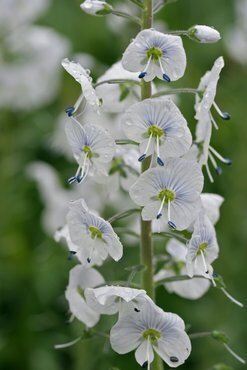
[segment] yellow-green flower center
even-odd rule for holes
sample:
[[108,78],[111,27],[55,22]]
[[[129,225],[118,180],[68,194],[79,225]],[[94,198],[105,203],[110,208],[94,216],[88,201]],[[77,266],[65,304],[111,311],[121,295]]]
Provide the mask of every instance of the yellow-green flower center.
[[197,256],[201,254],[202,251],[204,253],[206,250],[208,246],[208,243],[206,242],[201,243],[198,247],[197,254]]
[[163,129],[155,125],[151,125],[153,126],[149,126],[147,132],[148,136],[149,136],[153,135],[151,136],[155,138],[160,138],[165,135],[165,133]]
[[149,329],[145,330],[142,334],[143,338],[147,340],[150,340],[152,343],[156,341],[161,337],[161,333],[158,330],[154,329]]
[[170,202],[174,200],[176,196],[176,193],[174,191],[167,189],[163,189],[163,191],[162,189],[158,195],[158,199],[162,201],[163,201],[164,197],[165,199],[165,203],[168,203],[170,200]]
[[84,290],[79,286],[77,286],[77,291],[80,295],[81,296],[84,298]]
[[91,235],[92,240],[93,239],[97,238],[102,239],[102,235],[103,235],[101,231],[97,227],[93,226],[89,226],[89,231]]
[[93,153],[90,147],[88,146],[84,146],[83,151],[86,155],[87,153],[87,157],[89,158],[92,158],[93,154]]
[[150,48],[147,52],[147,54],[146,52],[148,58],[152,57],[152,59],[156,61],[160,59],[158,58],[161,58],[163,54],[161,49],[156,47],[154,47]]

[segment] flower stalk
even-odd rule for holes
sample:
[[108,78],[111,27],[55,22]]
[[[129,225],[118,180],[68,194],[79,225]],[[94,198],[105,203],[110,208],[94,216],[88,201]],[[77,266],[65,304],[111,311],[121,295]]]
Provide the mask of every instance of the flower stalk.
[[[140,252],[141,256],[141,263],[147,268],[142,271],[141,276],[141,287],[146,290],[147,294],[155,301],[155,294],[153,263],[153,253],[152,230],[152,221],[145,221],[141,219],[141,248]],[[153,21],[153,0],[144,0],[144,7],[142,13],[142,29],[147,29],[152,27]],[[146,82],[142,81],[141,90],[141,99],[143,100],[152,97],[152,89],[151,82]],[[152,370],[163,370],[163,364],[161,358],[156,354],[152,366]],[[147,157],[142,163],[142,173],[146,171],[150,166],[151,161],[151,157]]]

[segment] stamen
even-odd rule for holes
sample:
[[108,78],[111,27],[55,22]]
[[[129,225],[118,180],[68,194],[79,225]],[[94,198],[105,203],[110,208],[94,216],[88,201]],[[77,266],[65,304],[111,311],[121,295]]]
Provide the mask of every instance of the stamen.
[[75,107],[74,106],[70,106],[66,108],[65,111],[69,118],[70,117],[71,117],[75,111]]
[[152,56],[150,56],[146,65],[145,69],[140,73],[138,77],[140,78],[144,78],[147,74],[147,71],[149,67],[150,63],[152,59]]
[[72,113],[75,113],[78,109],[84,97],[83,93],[82,93],[77,100],[74,106],[74,112]]
[[215,182],[214,181],[214,180],[210,171],[208,164],[206,163],[205,165],[207,174],[211,183]]
[[217,165],[217,164],[212,154],[210,152],[208,153],[209,157],[209,158],[212,164],[215,169],[216,173],[219,175],[221,175],[223,171],[221,167]]
[[73,341],[62,344],[58,344],[53,347],[56,349],[61,349],[65,348],[70,347],[78,342],[83,338],[81,337],[79,337],[74,340]]
[[214,287],[216,287],[217,286],[214,279],[214,275],[213,273],[211,277],[210,275],[210,278]]
[[148,364],[148,361],[145,361],[142,366],[142,368],[147,368]]
[[216,130],[218,130],[219,127],[218,126],[214,118],[210,112],[209,113],[209,114],[211,122]]
[[151,133],[149,137],[148,142],[146,148],[144,152],[138,159],[139,162],[143,161],[146,157],[146,155],[148,151],[149,147],[151,143],[151,141],[153,134]]
[[228,112],[224,112],[219,109],[218,105],[214,102],[213,101],[213,105],[215,109],[222,119],[226,120],[230,120],[231,117],[229,113]]
[[245,360],[238,355],[225,343],[223,343],[223,344],[230,354],[240,362],[243,364],[247,363],[246,362]]
[[69,251],[68,260],[72,260],[72,257],[78,252],[74,251]]
[[220,288],[225,295],[234,303],[242,308],[245,306],[240,302],[234,298],[222,287]]
[[159,138],[157,135],[156,139],[157,149],[157,162],[160,166],[164,166],[164,163],[160,157],[159,144]]
[[171,221],[171,212],[170,203],[171,203],[169,199],[168,202],[168,226],[173,229],[175,230],[176,229],[176,225]]
[[69,178],[68,181],[68,182],[70,185],[77,181],[77,177],[75,176],[73,176]]
[[207,274],[209,274],[209,273],[205,259],[204,254],[202,250],[200,250],[201,255],[204,267],[206,275]]
[[158,211],[156,218],[159,219],[162,217],[162,213],[161,212],[163,208],[165,200],[165,195],[162,200],[161,205]]
[[232,164],[232,160],[228,158],[225,158],[218,153],[212,146],[209,146],[209,150],[223,163],[227,165],[231,165]]
[[159,60],[160,69],[161,69],[163,77],[164,80],[168,82],[171,82],[170,77],[166,74],[165,73],[162,65],[161,58],[157,59]]
[[135,307],[134,310],[134,311],[139,313],[141,311],[139,309]]

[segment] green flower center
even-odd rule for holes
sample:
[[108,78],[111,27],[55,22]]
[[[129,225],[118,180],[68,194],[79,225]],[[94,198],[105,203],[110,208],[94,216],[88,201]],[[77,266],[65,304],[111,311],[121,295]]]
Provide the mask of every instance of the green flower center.
[[154,329],[149,329],[145,330],[142,334],[143,338],[147,340],[149,339],[152,343],[157,341],[161,336],[161,334],[158,330]]
[[102,235],[103,235],[101,231],[97,227],[93,226],[89,226],[89,231],[91,235],[92,240],[93,239],[97,238],[102,239]]
[[204,253],[206,250],[208,246],[208,243],[207,242],[203,242],[203,243],[199,245],[197,252],[197,256],[201,254],[202,251]]
[[165,135],[164,130],[159,127],[155,125],[152,125],[151,127],[150,125],[147,131],[148,136],[151,136],[156,138],[160,138]]
[[148,58],[152,57],[153,60],[158,61],[160,57],[161,58],[163,54],[161,49],[159,48],[154,47],[150,48],[147,52],[147,54],[146,52]]
[[77,292],[78,292],[80,296],[84,298],[84,289],[83,289],[79,286],[77,286]]
[[83,151],[86,155],[87,153],[87,157],[89,158],[92,158],[93,154],[93,153],[90,147],[88,146],[84,146]]
[[174,200],[176,196],[176,193],[174,191],[167,189],[163,189],[163,191],[162,189],[158,195],[158,199],[162,201],[163,201],[164,197],[165,199],[165,203],[168,203],[170,200],[170,202]]

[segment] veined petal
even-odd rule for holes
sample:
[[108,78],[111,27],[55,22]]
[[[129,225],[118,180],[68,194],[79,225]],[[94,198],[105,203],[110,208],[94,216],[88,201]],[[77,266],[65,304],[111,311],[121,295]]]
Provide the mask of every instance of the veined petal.
[[154,359],[154,353],[152,347],[152,346],[149,340],[144,340],[135,352],[135,359],[142,367],[145,362],[152,363]]
[[124,316],[124,319],[120,319],[112,328],[110,334],[110,342],[112,347],[114,351],[120,354],[124,354],[134,350],[140,345],[142,341],[140,335],[140,328],[135,322],[135,318],[131,316]]

